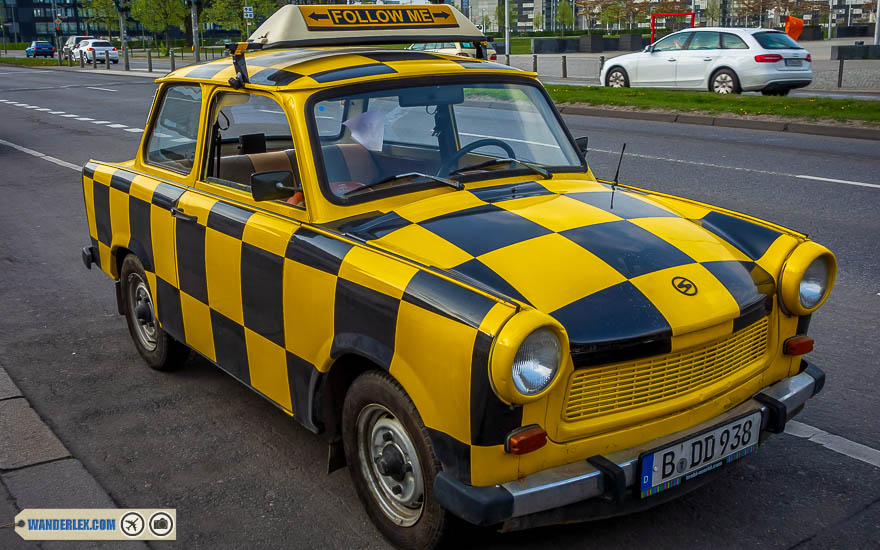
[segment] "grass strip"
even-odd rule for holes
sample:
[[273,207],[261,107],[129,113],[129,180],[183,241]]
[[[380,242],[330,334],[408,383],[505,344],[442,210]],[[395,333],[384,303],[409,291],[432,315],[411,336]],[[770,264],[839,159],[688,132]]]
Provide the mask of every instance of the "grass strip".
[[547,90],[555,102],[561,104],[581,103],[597,106],[623,106],[646,110],[659,109],[687,113],[696,111],[710,113],[745,115],[770,115],[791,118],[802,118],[811,120],[830,119],[838,121],[860,121],[872,124],[880,124],[880,101],[810,97],[754,96],[737,94],[723,95],[706,92],[647,89],[546,85]]
[[58,62],[56,58],[34,58],[4,57],[0,57],[0,64],[24,66],[57,66]]

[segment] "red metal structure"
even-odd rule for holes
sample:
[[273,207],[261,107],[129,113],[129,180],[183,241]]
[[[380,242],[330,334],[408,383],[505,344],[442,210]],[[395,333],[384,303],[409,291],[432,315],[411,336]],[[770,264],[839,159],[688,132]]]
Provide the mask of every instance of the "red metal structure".
[[690,16],[690,27],[693,28],[694,26],[694,20],[695,12],[683,12],[681,13],[651,14],[651,43],[654,44],[655,30],[655,18],[659,17],[676,16]]

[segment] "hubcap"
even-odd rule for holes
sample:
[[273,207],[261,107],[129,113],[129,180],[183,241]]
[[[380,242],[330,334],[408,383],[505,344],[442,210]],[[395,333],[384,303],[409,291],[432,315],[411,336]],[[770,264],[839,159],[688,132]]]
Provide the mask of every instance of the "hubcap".
[[154,351],[157,346],[157,324],[152,299],[145,281],[137,273],[133,273],[128,276],[129,304],[130,311],[134,313],[134,321],[135,331],[142,346],[148,351]]
[[618,71],[613,71],[609,77],[609,83],[611,87],[625,87],[625,79],[623,74]]
[[726,94],[732,93],[734,85],[733,80],[731,76],[725,73],[721,73],[715,77],[713,84],[713,88],[716,93]]
[[415,524],[421,516],[424,504],[424,480],[415,447],[402,423],[384,406],[377,404],[371,404],[362,409],[357,420],[358,453],[361,468],[370,490],[380,505],[384,514],[396,524],[407,527]]

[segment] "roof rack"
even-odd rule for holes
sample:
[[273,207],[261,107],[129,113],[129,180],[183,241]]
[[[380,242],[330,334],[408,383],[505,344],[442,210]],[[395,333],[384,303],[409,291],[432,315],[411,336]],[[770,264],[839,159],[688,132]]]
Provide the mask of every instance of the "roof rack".
[[233,62],[237,75],[228,81],[236,89],[248,83],[247,71],[244,56],[245,51],[284,47],[348,46],[428,42],[474,42],[477,58],[486,59],[487,38],[471,21],[452,6],[444,4],[402,5],[288,5],[280,8],[252,33],[247,42],[227,43],[226,47],[233,56]]

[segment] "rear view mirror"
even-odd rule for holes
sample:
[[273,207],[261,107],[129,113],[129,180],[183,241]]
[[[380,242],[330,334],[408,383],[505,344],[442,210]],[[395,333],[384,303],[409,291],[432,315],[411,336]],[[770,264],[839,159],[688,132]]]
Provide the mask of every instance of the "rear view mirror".
[[647,47],[646,45],[643,51],[647,53],[649,53],[653,52],[653,45],[648,45]]
[[575,138],[575,142],[580,152],[584,155],[586,155],[588,148],[588,137],[584,136],[584,137]]
[[414,107],[459,104],[464,102],[464,89],[460,86],[436,86],[432,87],[419,88],[415,91],[402,91],[397,101],[401,107]]
[[268,171],[253,173],[251,176],[251,187],[252,195],[255,201],[280,200],[284,200],[291,197],[297,192],[301,191],[301,187],[295,185],[294,178],[290,171],[285,170],[283,171]]

